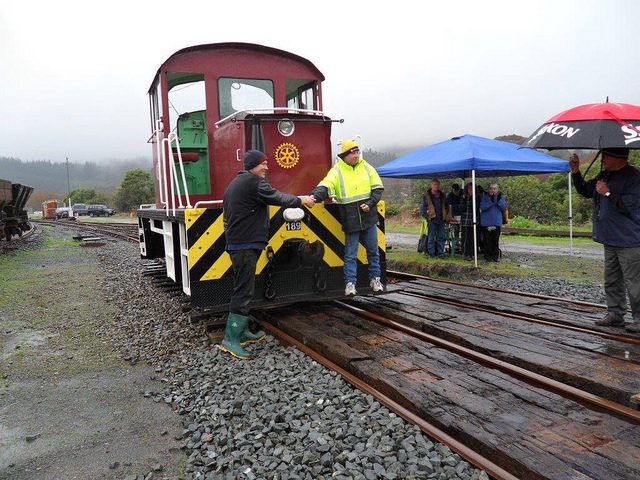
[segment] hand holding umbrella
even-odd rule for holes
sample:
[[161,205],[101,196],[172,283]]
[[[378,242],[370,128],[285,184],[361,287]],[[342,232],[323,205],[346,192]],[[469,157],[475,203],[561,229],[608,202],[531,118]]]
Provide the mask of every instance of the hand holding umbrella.
[[601,179],[596,182],[595,187],[596,191],[601,195],[605,195],[609,192],[609,188],[607,183],[606,181]]
[[579,170],[579,157],[574,152],[569,158],[569,166],[571,170],[572,173],[577,173]]

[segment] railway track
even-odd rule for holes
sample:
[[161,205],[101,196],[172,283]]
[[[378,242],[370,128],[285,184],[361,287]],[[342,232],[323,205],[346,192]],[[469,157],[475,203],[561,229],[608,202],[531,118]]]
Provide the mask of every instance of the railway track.
[[[426,289],[406,287],[405,291],[413,296],[452,306],[471,309],[481,312],[498,312],[504,317],[591,334],[603,338],[636,345],[640,345],[640,335],[633,333],[620,334],[619,328],[605,327],[599,326],[594,323],[598,315],[603,317],[606,313],[606,306],[599,304],[569,299],[483,286],[483,291],[495,293],[500,302],[492,303],[487,302],[486,298],[480,298],[472,294],[476,287],[468,289],[469,285],[465,283],[432,278],[402,272],[388,271],[388,277],[393,280],[403,280],[407,281],[418,280],[429,282],[430,286],[441,285],[445,287]],[[548,304],[542,309],[549,308],[550,304],[558,305],[564,309],[576,312],[577,316],[558,315],[548,311],[543,311],[539,308],[532,308],[531,302],[527,303],[525,308],[518,308],[513,305],[521,303],[521,299],[547,300]]]
[[[553,479],[594,478],[637,478],[640,474],[640,416],[637,406],[640,372],[637,336],[602,335],[597,329],[567,330],[567,325],[581,318],[584,325],[601,314],[603,306],[524,293],[516,304],[530,310],[516,319],[506,306],[517,297],[517,293],[415,278],[394,284],[388,294],[323,305],[300,305],[259,312],[260,321],[273,332],[280,330],[299,345],[312,350],[321,363],[333,364],[378,392],[379,400],[495,478]],[[447,288],[464,298],[460,303],[442,301]],[[556,323],[533,322],[536,316],[554,314]],[[436,436],[439,430],[472,451],[471,455],[454,442]],[[504,296],[500,309],[490,302]],[[624,460],[616,452],[618,448],[632,459]],[[481,299],[493,307],[482,310]],[[411,419],[402,409],[419,418]],[[429,288],[440,295],[426,294]]]
[[60,220],[38,220],[36,223],[45,225],[66,227],[73,228],[78,231],[90,233],[96,235],[107,235],[138,244],[139,240],[138,228],[137,224],[111,222],[111,223],[78,222],[73,219],[68,220],[62,219]]
[[[388,271],[390,282],[387,294],[324,304],[300,304],[256,312],[255,317],[274,335],[300,349],[423,430],[496,479],[554,479],[596,478],[619,479],[640,478],[640,356],[640,336],[621,334],[619,329],[593,326],[593,321],[604,313],[603,305],[465,284]],[[91,225],[93,233],[129,228],[128,237],[137,241],[137,226]],[[154,265],[151,270],[162,277],[163,265]]]

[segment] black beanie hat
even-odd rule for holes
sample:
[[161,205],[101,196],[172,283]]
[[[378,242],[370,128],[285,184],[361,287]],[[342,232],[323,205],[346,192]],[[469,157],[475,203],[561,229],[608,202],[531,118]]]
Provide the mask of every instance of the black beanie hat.
[[257,166],[262,163],[266,159],[266,155],[262,152],[257,150],[248,150],[244,155],[243,161],[245,170],[249,171]]
[[629,149],[627,148],[604,148],[606,149],[602,149],[602,154],[606,154],[613,157],[623,159],[627,159],[629,154]]

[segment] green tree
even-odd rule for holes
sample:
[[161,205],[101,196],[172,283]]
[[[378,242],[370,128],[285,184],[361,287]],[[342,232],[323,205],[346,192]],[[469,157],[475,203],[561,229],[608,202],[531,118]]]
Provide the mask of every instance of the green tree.
[[[92,203],[92,199],[96,196],[96,190],[92,189],[79,188],[71,191],[70,196],[73,203],[86,203],[84,204]],[[65,201],[68,201],[69,196],[65,197]]]
[[[102,204],[106,205],[111,203],[111,197],[105,193],[101,192],[97,192],[93,189],[79,188],[81,189],[76,189],[71,192],[70,196],[73,204],[81,203],[88,204]],[[69,197],[67,195],[63,200],[68,204]]]
[[150,203],[154,203],[154,184],[152,176],[146,171],[142,169],[135,169],[127,172],[114,197],[116,208],[120,211],[124,212],[133,210],[141,204]]

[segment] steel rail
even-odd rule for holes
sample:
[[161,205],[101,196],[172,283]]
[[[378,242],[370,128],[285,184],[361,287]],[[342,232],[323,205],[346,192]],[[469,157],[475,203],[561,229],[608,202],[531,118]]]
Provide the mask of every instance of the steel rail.
[[74,228],[81,231],[83,230],[92,232],[105,234],[126,240],[135,243],[139,242],[138,234],[128,234],[118,230],[124,230],[127,228],[133,228],[131,224],[119,224],[123,227],[116,227],[117,224],[113,223],[105,224],[94,223],[90,224],[82,222],[75,222],[75,223],[60,221],[61,220],[55,221],[39,220],[35,223],[54,226],[62,226],[70,228]]
[[535,298],[560,301],[572,303],[578,305],[597,307],[604,309],[606,309],[606,305],[559,297],[555,297],[546,295],[523,292],[507,289],[503,289],[482,285],[480,286],[462,282],[458,282],[450,280],[436,279],[426,276],[396,271],[387,270],[387,275],[391,275],[393,277],[408,279],[422,279],[455,285],[479,288],[491,291],[509,293]]
[[414,297],[427,299],[432,301],[457,307],[461,307],[514,319],[563,329],[587,334],[600,337],[605,339],[612,340],[635,345],[640,345],[640,338],[637,338],[594,330],[587,327],[579,327],[574,325],[566,324],[550,320],[545,320],[538,317],[505,312],[494,308],[484,307],[469,303],[465,303],[461,301],[450,300],[445,298],[416,292],[410,292],[403,290],[403,293]]
[[336,304],[360,316],[371,320],[386,327],[402,332],[419,339],[428,342],[483,365],[495,369],[533,385],[558,394],[564,397],[572,399],[595,410],[604,411],[630,422],[640,425],[640,412],[631,408],[615,402],[522,368],[473,350],[405,325],[399,322],[345,303],[340,301],[335,301]]
[[407,421],[417,426],[422,431],[435,440],[446,445],[470,463],[483,470],[496,480],[517,480],[518,478],[437,427],[433,425],[400,404],[317,352],[297,340],[270,323],[261,319],[257,320],[261,326],[285,342],[296,347],[317,362],[329,369],[337,372],[348,382],[356,388],[373,396],[377,401],[391,410]]

